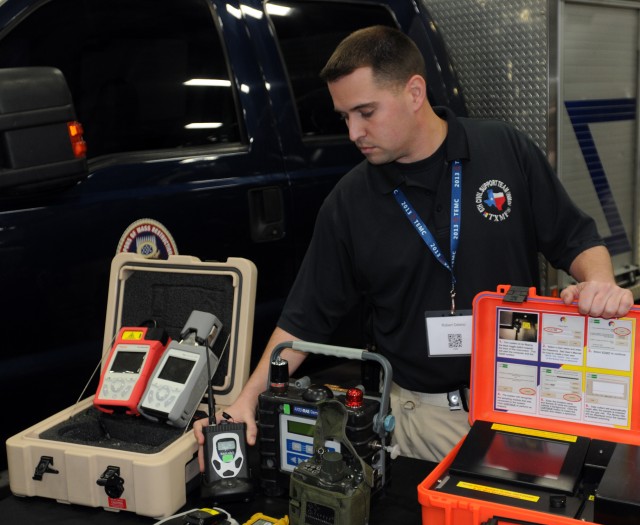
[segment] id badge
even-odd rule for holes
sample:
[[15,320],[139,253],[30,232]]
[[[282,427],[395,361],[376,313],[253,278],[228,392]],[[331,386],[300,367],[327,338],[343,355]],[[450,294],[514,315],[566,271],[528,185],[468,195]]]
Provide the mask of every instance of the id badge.
[[449,310],[441,311],[425,311],[425,320],[428,351],[429,357],[450,357],[467,356],[471,355],[472,345],[472,310],[464,310],[456,311],[453,316]]

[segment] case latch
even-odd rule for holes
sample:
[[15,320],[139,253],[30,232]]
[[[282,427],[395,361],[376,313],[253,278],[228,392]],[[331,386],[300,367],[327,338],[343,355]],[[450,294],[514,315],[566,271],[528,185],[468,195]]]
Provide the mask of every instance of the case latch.
[[529,288],[521,286],[511,286],[505,294],[504,298],[504,302],[508,302],[521,303],[525,302],[528,296]]
[[43,475],[46,473],[58,474],[60,472],[52,468],[51,467],[54,461],[52,456],[41,456],[40,460],[31,479],[40,481],[43,479]]
[[102,475],[96,482],[99,486],[103,486],[107,495],[112,498],[119,498],[124,491],[124,479],[120,475],[120,468],[116,466],[108,466],[106,471]]

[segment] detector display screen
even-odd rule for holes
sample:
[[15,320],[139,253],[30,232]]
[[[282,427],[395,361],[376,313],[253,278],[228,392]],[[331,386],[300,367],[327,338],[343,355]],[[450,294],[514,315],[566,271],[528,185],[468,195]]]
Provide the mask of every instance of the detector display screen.
[[482,466],[520,473],[526,476],[539,477],[555,480],[559,477],[569,449],[569,443],[541,439],[530,437],[499,432],[494,434],[493,438],[481,462]]
[[128,351],[124,351],[118,350],[115,355],[112,363],[110,369],[111,372],[120,373],[140,373],[146,354],[146,352]]
[[563,492],[569,494],[573,493],[577,485],[589,444],[589,439],[584,437],[551,432],[541,432],[537,430],[476,420],[464,441],[451,466],[451,471],[460,475],[488,478],[526,486]]
[[196,361],[189,359],[185,359],[174,356],[169,356],[166,361],[162,369],[158,375],[158,378],[182,384],[186,383],[193,368],[196,362]]

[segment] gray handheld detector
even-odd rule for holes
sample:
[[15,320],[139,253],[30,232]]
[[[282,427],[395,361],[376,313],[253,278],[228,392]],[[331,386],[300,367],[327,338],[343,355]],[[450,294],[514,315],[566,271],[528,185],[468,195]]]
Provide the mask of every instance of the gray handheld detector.
[[217,369],[219,360],[213,353],[211,349],[221,330],[222,324],[214,314],[193,310],[181,334],[181,342],[171,341],[149,380],[138,407],[139,412],[145,417],[154,421],[163,421],[170,425],[183,428],[187,426],[204,396],[211,378]]

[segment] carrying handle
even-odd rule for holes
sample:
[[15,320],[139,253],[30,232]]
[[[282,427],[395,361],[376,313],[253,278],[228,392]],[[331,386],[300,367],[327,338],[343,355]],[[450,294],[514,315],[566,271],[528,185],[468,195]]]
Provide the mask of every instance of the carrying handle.
[[[289,341],[278,344],[273,350],[271,356],[271,362],[275,361],[283,350],[287,348],[304,352],[364,361],[375,361],[379,363],[383,370],[383,386],[379,413],[373,423],[374,431],[381,436],[385,435],[387,430],[391,430],[385,424],[389,408],[389,399],[393,375],[391,366],[388,360],[383,356],[379,354],[365,350],[347,347],[336,346],[302,341]],[[271,383],[271,369],[269,368],[267,389]]]

